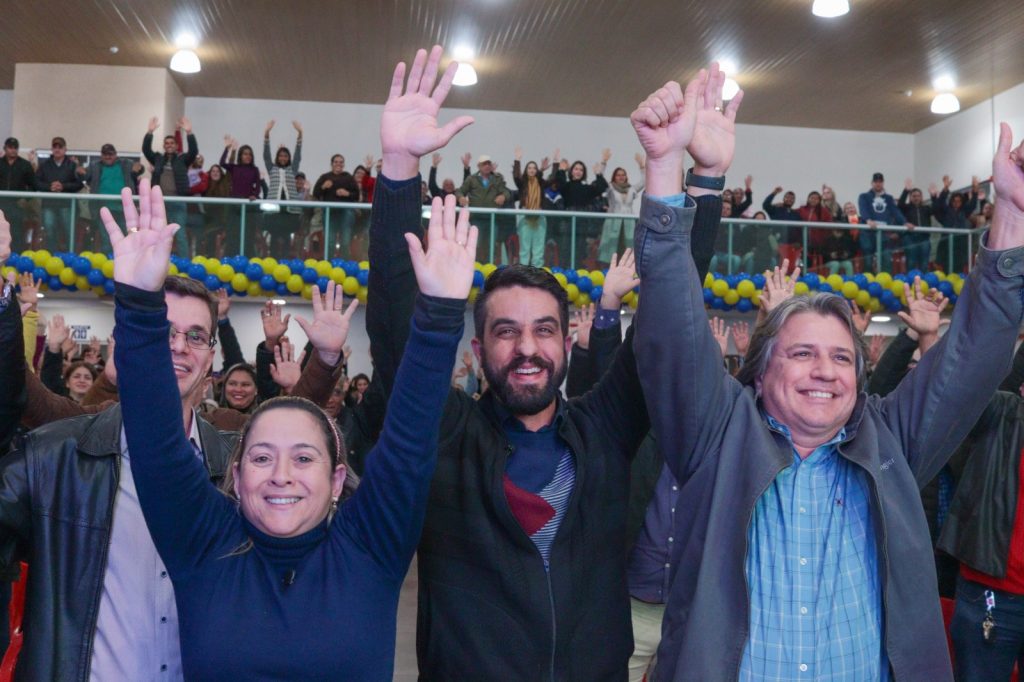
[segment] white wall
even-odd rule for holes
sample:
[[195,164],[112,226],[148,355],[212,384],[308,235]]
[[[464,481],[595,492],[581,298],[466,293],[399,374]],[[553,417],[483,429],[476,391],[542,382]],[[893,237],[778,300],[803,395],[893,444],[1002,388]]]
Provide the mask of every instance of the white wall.
[[0,138],[6,139],[11,134],[13,117],[14,90],[0,90]]
[[[883,171],[895,188],[913,171],[914,141],[910,134],[738,125],[738,153],[729,178],[730,186],[739,186],[748,173],[754,176],[755,199],[758,203],[777,184],[796,191],[801,200],[825,181],[835,188],[841,201],[854,199],[869,187],[872,172]],[[185,108],[208,163],[213,163],[223,149],[223,136],[229,132],[243,144],[253,145],[260,159],[263,129],[270,118],[278,121],[270,139],[274,148],[280,143],[293,148],[296,136],[289,122],[298,118],[305,128],[302,168],[311,179],[328,169],[332,153],[344,153],[349,171],[368,154],[380,155],[379,133],[380,105],[193,97],[185,100]],[[526,160],[538,160],[560,148],[562,156],[571,160],[580,159],[592,166],[605,146],[613,151],[609,172],[621,164],[636,181],[638,177],[633,154],[641,150],[627,118],[450,109],[442,114],[442,122],[464,113],[474,116],[477,122],[461,133],[443,154],[440,177],[462,178],[459,157],[465,152],[492,155],[507,176],[511,171],[514,146],[523,145]],[[424,174],[429,170],[428,159],[423,165]]]
[[984,179],[991,175],[992,159],[997,141],[1000,121],[1009,123],[1016,136],[1014,144],[1019,144],[1024,136],[1024,82],[981,103],[947,118],[915,134],[915,177],[921,187],[932,181],[938,182],[944,174],[952,175],[954,188],[969,185],[972,174]]

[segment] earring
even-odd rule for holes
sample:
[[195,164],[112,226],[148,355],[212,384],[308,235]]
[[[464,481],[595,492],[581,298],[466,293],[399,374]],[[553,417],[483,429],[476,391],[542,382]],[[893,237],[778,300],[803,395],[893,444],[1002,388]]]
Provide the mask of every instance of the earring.
[[333,498],[330,506],[330,510],[331,514],[333,514],[337,512],[338,506],[338,498]]

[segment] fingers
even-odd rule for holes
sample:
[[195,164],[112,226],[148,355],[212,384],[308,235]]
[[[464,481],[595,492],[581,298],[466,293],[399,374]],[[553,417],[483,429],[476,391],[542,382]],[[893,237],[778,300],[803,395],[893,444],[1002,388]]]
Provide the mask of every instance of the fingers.
[[462,207],[458,214],[458,218],[454,232],[454,238],[457,244],[462,245],[467,245],[468,241],[470,210],[466,207]]
[[744,96],[744,92],[741,88],[734,96],[727,105],[724,112],[727,119],[731,122],[735,122],[739,108]]
[[150,208],[152,214],[150,228],[154,230],[162,230],[167,224],[166,209],[162,194],[162,190],[160,186],[156,186],[151,189]]
[[[342,316],[344,321],[348,322],[351,320],[359,304],[359,300],[357,298],[353,298],[344,312]],[[348,349],[348,346],[344,347]]]
[[443,231],[444,209],[445,203],[455,195],[449,195],[443,200],[437,196],[433,199],[431,205],[431,213],[430,220],[428,225],[427,238],[428,243],[432,243],[443,238]]
[[408,94],[418,92],[420,82],[422,79],[427,59],[427,52],[423,49],[419,49],[416,53],[408,78],[405,93]]
[[406,240],[415,272],[420,272],[424,266],[425,258],[425,254],[420,240],[415,234],[407,232],[404,236]]
[[430,96],[431,98],[438,107],[441,107],[451,88],[454,77],[458,67],[458,63],[453,61],[445,70],[442,76],[441,81]]
[[[442,218],[442,231],[443,239],[450,241],[455,241],[456,226],[455,226],[457,217],[455,195],[447,195],[444,201],[444,208]],[[467,211],[467,209],[462,210]]]
[[[440,61],[443,51],[440,45],[435,45],[429,53],[422,77],[418,85],[418,92],[425,96],[430,97],[436,79]],[[410,87],[414,84],[410,82]]]
[[452,138],[462,130],[472,124],[475,119],[471,116],[460,116],[441,127],[440,131],[443,139],[442,146],[448,144]]
[[1012,147],[1012,131],[1009,125],[1004,122],[1000,122],[1000,130],[999,139],[997,147],[997,154],[1001,156],[1005,156],[1010,154]]
[[326,306],[322,295],[318,285],[314,284],[312,287],[312,292],[311,301],[314,313],[314,320],[323,312],[325,308],[329,309],[333,306]]
[[903,311],[898,311],[897,314],[900,319],[910,327],[913,328],[913,318],[907,313]]
[[125,238],[120,227],[107,207],[100,208],[100,218],[107,233],[113,247],[115,247]]
[[391,86],[389,92],[389,98],[396,98],[402,96],[402,90],[405,78],[406,68],[405,62],[399,62],[396,66],[393,75]]
[[479,229],[474,225],[470,225],[466,247],[467,252],[472,258],[475,253],[476,254],[479,235]]

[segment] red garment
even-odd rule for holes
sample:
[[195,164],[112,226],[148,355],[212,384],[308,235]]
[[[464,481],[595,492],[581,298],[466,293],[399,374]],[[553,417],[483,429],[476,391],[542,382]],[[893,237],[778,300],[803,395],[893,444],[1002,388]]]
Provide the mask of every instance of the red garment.
[[[832,222],[833,218],[830,211],[822,205],[815,207],[804,205],[798,209],[800,220],[806,222]],[[809,247],[816,249],[820,249],[829,235],[829,231],[824,229],[820,229],[808,228],[808,241]]]
[[1024,594],[1024,493],[1024,449],[1022,455],[1018,473],[1019,483],[1019,490],[1007,562],[1006,577],[1001,579],[977,571],[961,563],[961,573],[964,578],[998,590],[1015,594]]
[[209,185],[209,174],[205,171],[200,171],[199,176],[199,182],[195,185],[190,187],[189,191],[190,195],[196,195],[201,196],[205,195]]
[[374,192],[376,180],[368,172],[364,177],[362,181],[362,201],[365,203],[373,203]]

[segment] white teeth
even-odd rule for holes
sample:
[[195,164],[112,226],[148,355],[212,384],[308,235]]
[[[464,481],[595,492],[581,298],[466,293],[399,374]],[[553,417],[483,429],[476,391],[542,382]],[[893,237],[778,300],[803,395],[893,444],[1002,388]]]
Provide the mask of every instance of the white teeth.
[[177,364],[172,365],[176,371],[189,372],[189,368],[185,366]]
[[834,397],[834,394],[828,392],[816,391],[808,391],[807,394],[809,397],[830,399]]
[[275,505],[283,505],[296,503],[302,498],[294,497],[275,497],[271,498],[266,498],[269,503]]
[[541,372],[541,368],[522,368],[515,370],[516,374],[526,375],[530,375],[535,374]]

